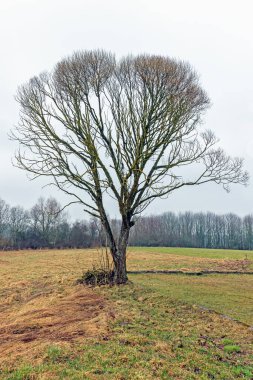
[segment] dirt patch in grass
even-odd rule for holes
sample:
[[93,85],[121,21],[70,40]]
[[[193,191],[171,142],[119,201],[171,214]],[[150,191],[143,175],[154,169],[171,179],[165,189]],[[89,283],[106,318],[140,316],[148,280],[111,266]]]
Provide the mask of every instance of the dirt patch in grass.
[[251,261],[247,259],[239,260],[240,259],[234,260],[220,260],[214,259],[210,260],[206,259],[206,268],[208,269],[212,268],[212,270],[227,271],[232,271],[241,272],[246,271],[250,268]]
[[49,344],[56,343],[70,343],[86,338],[90,338],[108,333],[108,321],[109,319],[108,306],[104,298],[91,290],[81,286],[77,286],[69,290],[67,294],[48,294],[41,292],[15,307],[15,305],[10,309],[4,310],[0,315],[0,352],[1,362],[0,367],[9,363],[11,358],[12,363],[22,357],[22,359],[36,356],[36,352]]

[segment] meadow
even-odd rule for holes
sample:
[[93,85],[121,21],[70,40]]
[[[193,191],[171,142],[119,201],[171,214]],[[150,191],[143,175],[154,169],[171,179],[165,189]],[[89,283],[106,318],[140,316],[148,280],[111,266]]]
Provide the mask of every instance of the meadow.
[[[52,379],[113,379],[117,380],[160,379],[253,379],[253,274],[244,274],[253,270],[253,252],[203,249],[150,247],[146,248],[130,247],[128,251],[128,271],[153,270],[180,270],[183,274],[129,274],[129,285],[117,287],[86,287],[75,282],[87,270],[101,261],[100,251],[95,249],[73,250],[48,250],[0,252],[0,379],[19,380]],[[194,276],[188,274],[205,270],[225,273]],[[225,274],[229,271],[236,274]]]

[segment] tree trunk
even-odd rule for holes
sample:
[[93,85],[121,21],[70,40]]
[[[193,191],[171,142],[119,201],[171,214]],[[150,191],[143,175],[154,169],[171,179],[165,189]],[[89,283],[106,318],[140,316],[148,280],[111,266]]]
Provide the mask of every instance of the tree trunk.
[[119,249],[113,259],[114,263],[114,270],[115,274],[114,276],[114,280],[116,284],[123,284],[127,282],[128,280],[127,276],[126,263],[126,249],[121,251]]
[[127,282],[128,280],[127,276],[126,259],[126,252],[129,236],[130,227],[123,224],[122,225],[117,245],[116,249],[112,250],[111,251],[113,259],[114,265],[114,269],[115,275],[114,280],[116,284],[123,284]]

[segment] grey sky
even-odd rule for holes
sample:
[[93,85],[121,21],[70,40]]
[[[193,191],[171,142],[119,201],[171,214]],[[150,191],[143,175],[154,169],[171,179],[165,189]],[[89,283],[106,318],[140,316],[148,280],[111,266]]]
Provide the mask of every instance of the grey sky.
[[[233,1],[229,0],[175,0],[131,0],[125,1],[105,0],[12,0],[8,1],[0,0],[0,33],[1,45],[0,80],[0,197],[12,205],[20,204],[27,208],[33,205],[39,196],[51,194],[64,203],[67,199],[53,188],[42,189],[43,181],[29,181],[25,173],[13,167],[11,161],[16,145],[8,140],[7,134],[9,130],[18,120],[18,106],[13,99],[17,86],[42,71],[51,69],[57,61],[75,50],[101,48],[115,52],[119,56],[130,53],[136,54],[142,52],[163,54],[189,61],[201,75],[201,83],[211,98],[212,106],[205,116],[204,128],[211,128],[221,140],[221,144],[230,155],[244,156],[246,167],[253,179],[253,47],[252,42],[253,30],[252,17],[253,5],[252,0]],[[234,185],[230,194],[225,193],[223,188],[210,184],[195,188],[179,190],[166,200],[157,201],[150,206],[146,213],[157,213],[171,210],[176,211],[192,210],[194,211],[235,212],[241,215],[253,212],[253,200],[252,183],[246,188]],[[81,217],[83,213],[77,208],[72,208],[72,215]],[[111,207],[111,216],[115,215],[117,211]]]

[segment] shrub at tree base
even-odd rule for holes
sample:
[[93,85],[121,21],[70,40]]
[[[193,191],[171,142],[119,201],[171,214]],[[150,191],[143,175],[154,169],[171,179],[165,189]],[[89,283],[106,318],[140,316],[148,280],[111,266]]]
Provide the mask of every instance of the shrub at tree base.
[[94,286],[107,285],[113,285],[115,282],[115,272],[112,270],[97,269],[93,268],[95,269],[89,270],[83,274],[82,278],[78,280],[78,283]]

